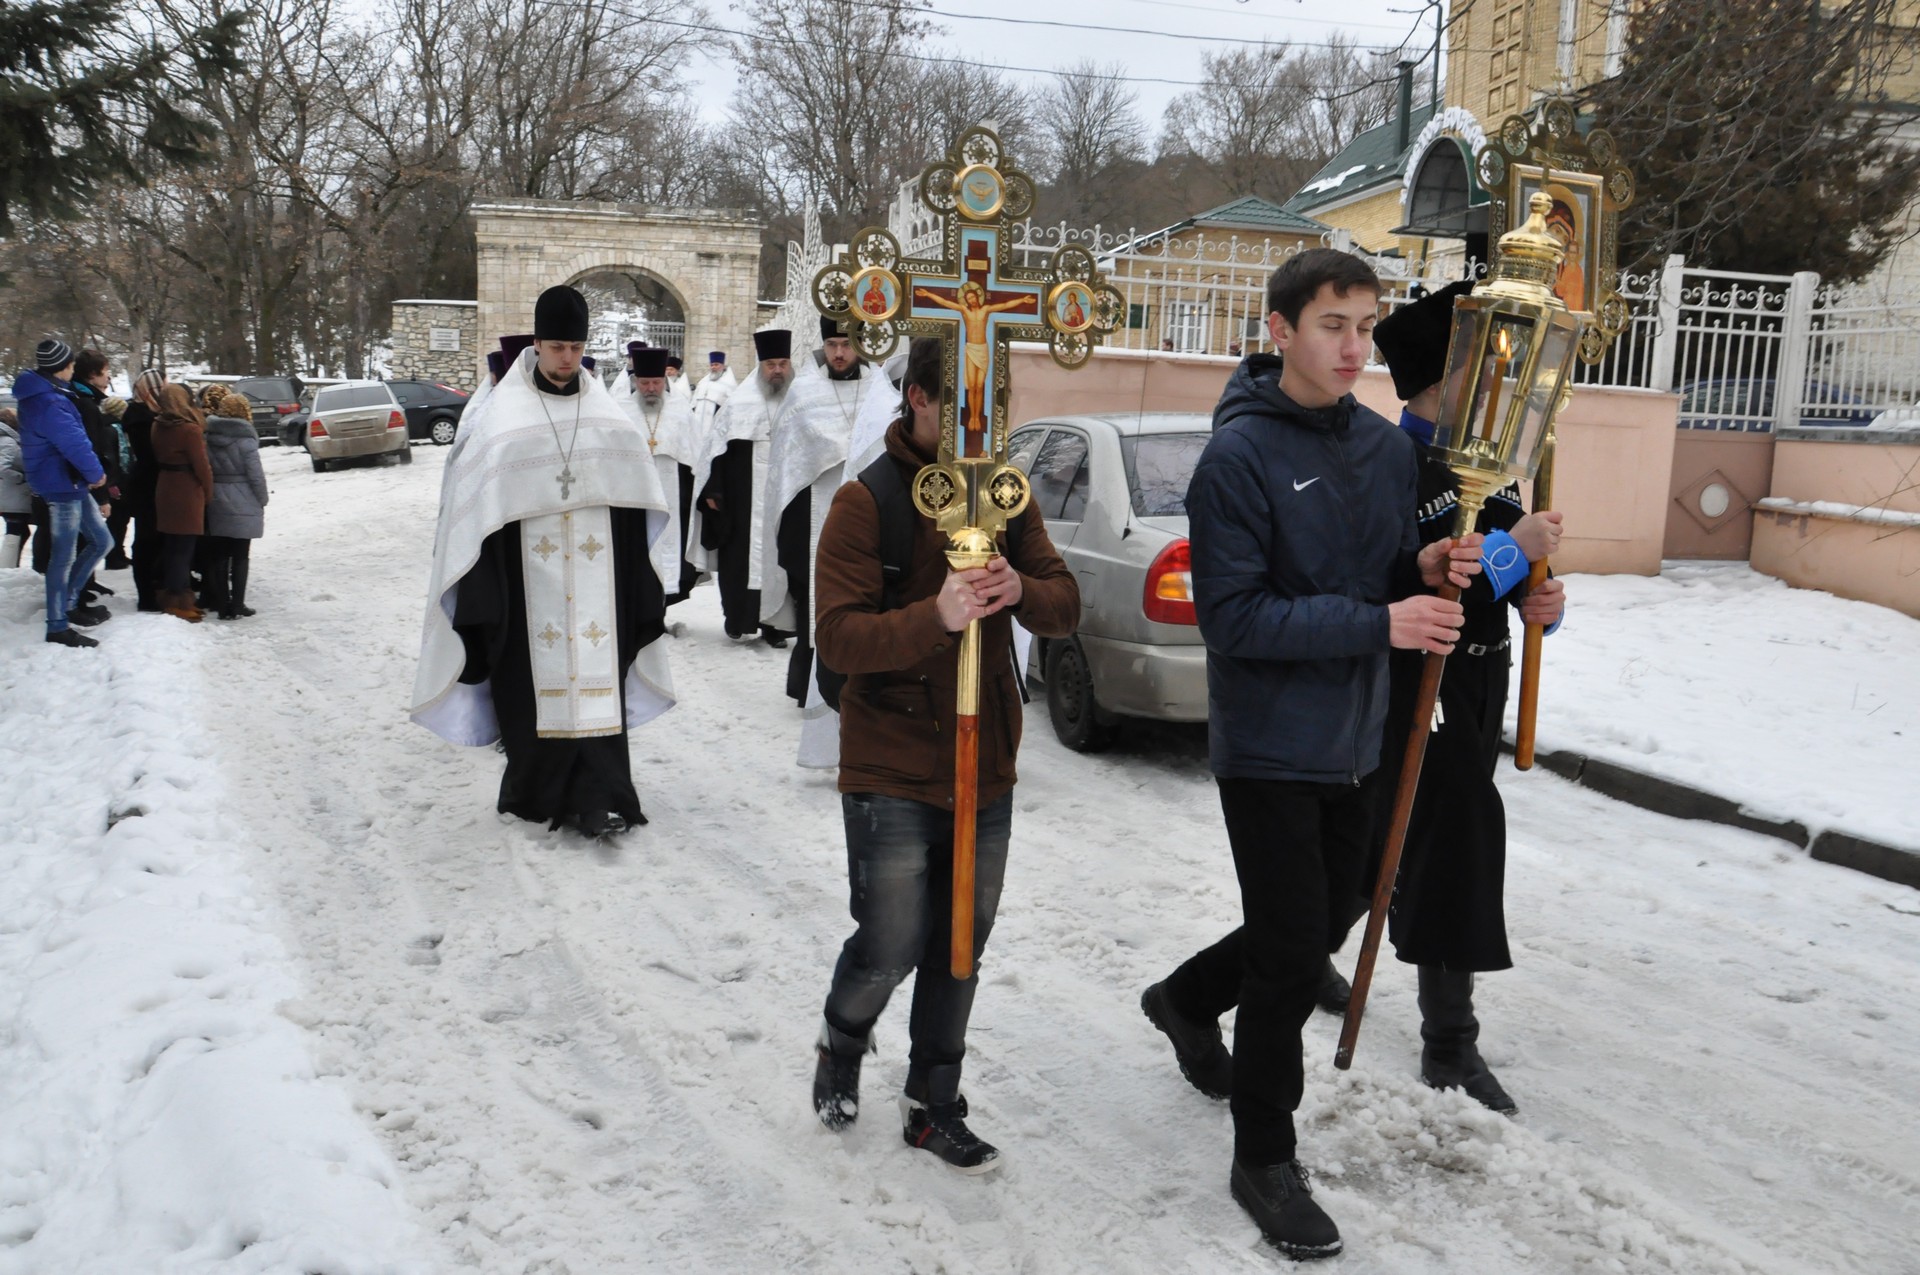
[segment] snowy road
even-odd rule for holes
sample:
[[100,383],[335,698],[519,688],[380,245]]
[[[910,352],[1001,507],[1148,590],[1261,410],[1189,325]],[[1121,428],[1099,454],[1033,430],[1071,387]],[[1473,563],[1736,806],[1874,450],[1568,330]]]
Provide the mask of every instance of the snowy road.
[[[1094,759],[1058,747],[1038,703],[1030,710],[1005,904],[983,970],[967,1082],[979,1130],[1002,1146],[1009,1166],[992,1181],[964,1180],[900,1145],[888,1099],[904,1068],[904,1007],[882,1022],[863,1123],[844,1137],[820,1129],[806,1101],[821,995],[846,928],[843,844],[832,778],[791,765],[798,716],[779,695],[784,654],[725,642],[712,589],[673,613],[689,630],[671,645],[679,708],[634,738],[635,778],[652,824],[604,851],[494,815],[497,754],[447,746],[406,721],[442,451],[419,447],[415,466],[314,476],[297,453],[267,452],[274,497],[253,570],[257,620],[196,630],[202,712],[250,870],[283,929],[305,992],[282,1012],[311,1032],[318,1070],[342,1085],[395,1160],[429,1249],[408,1255],[439,1271],[1261,1272],[1281,1264],[1226,1194],[1227,1112],[1189,1089],[1135,1004],[1139,989],[1233,923],[1238,895],[1199,745],[1173,732]],[[1419,1087],[1411,970],[1383,967],[1353,1073],[1331,1070],[1336,1020],[1312,1023],[1303,1151],[1348,1252],[1320,1269],[1357,1272],[1920,1272],[1920,894],[1822,864],[1767,838],[1640,813],[1540,774],[1509,774],[1509,914],[1518,969],[1482,980],[1484,1049],[1524,1112],[1513,1122]],[[102,636],[131,641],[142,616]]]

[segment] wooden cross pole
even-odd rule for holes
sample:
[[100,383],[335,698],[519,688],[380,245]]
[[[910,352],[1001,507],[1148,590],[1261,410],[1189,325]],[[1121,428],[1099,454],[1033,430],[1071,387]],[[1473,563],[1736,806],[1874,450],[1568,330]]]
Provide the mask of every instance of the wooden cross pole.
[[[1125,299],[1105,282],[1090,251],[1070,244],[1056,249],[1044,267],[1018,265],[1012,258],[1011,231],[1033,208],[1035,189],[1031,178],[1013,166],[996,132],[974,124],[919,179],[920,200],[943,219],[942,252],[937,258],[906,258],[897,239],[884,228],[863,228],[840,257],[813,280],[813,299],[820,312],[841,322],[862,354],[875,362],[891,356],[903,336],[943,337],[947,391],[941,401],[941,439],[937,460],[912,481],[914,503],[948,535],[947,558],[954,571],[985,567],[998,553],[996,537],[1030,500],[1026,475],[1007,463],[1011,341],[1046,342],[1056,363],[1070,369],[1085,366],[1094,345],[1125,321]],[[980,624],[974,620],[963,633],[958,655],[951,967],[955,978],[970,978],[973,970],[974,852],[978,789]]]

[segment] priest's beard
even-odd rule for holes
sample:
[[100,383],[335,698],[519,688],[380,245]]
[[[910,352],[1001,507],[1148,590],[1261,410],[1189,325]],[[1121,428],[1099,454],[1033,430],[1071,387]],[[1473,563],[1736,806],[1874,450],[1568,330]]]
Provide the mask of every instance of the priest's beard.
[[835,381],[852,381],[860,378],[862,371],[862,364],[856,359],[845,371],[835,371],[829,363],[827,370],[828,379]]
[[660,408],[665,396],[661,394],[640,393],[639,397],[641,404],[648,410],[656,410]]

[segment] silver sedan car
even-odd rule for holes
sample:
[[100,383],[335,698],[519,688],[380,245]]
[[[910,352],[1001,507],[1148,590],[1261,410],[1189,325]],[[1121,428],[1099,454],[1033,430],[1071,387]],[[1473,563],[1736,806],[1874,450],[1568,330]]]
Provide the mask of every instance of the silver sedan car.
[[1211,435],[1211,418],[1190,412],[1053,417],[1023,424],[1009,440],[1009,460],[1030,475],[1033,505],[1045,519],[1048,534],[1078,579],[1083,608],[1078,631],[1071,638],[1036,641],[1033,661],[1046,685],[1051,721],[1061,741],[1077,751],[1098,751],[1112,745],[1125,718],[1198,723],[1208,716],[1206,657],[1192,598],[1185,498],[1192,472]]

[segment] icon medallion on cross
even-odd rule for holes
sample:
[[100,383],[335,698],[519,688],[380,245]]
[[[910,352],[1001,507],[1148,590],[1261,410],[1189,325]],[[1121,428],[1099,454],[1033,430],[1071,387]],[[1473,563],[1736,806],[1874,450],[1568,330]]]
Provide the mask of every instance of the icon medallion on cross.
[[936,258],[904,258],[898,240],[884,228],[858,231],[845,254],[814,276],[813,297],[819,311],[841,322],[864,357],[880,362],[894,353],[902,336],[946,337],[939,460],[913,484],[916,505],[951,535],[964,526],[994,532],[1027,505],[1027,477],[1006,463],[1011,342],[1045,342],[1058,365],[1072,370],[1087,363],[1093,346],[1125,322],[1126,302],[1102,277],[1091,253],[1075,244],[1058,248],[1044,267],[1016,265],[1011,254],[1010,228],[1033,209],[1035,190],[1031,177],[1013,166],[996,132],[980,124],[967,129],[944,158],[925,169],[919,183],[921,200],[944,219],[942,253]]

